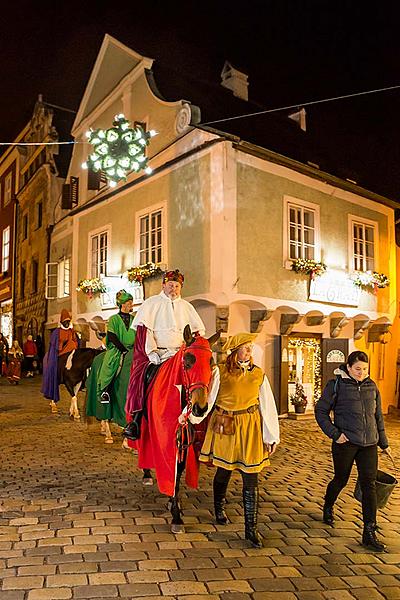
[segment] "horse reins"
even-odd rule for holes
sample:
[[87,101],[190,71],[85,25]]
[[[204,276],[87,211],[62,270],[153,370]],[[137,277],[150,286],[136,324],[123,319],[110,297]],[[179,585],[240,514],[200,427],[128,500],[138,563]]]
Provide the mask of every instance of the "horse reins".
[[185,420],[183,424],[178,423],[178,426],[176,432],[176,439],[178,455],[178,462],[183,462],[185,451],[193,444],[195,437],[195,431],[193,425],[189,422],[189,417],[192,412],[192,394],[194,390],[199,389],[209,390],[209,385],[201,382],[190,383],[187,371],[184,364],[185,352],[188,348],[196,349],[206,351],[212,353],[211,349],[193,344],[190,346],[186,346],[185,350],[182,354],[183,382],[183,387],[185,395],[186,405],[187,410],[184,416]]

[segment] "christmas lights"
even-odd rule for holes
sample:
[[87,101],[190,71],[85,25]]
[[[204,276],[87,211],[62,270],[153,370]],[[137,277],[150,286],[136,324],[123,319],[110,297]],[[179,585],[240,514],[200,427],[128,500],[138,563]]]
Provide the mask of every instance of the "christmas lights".
[[153,130],[147,131],[140,125],[132,127],[123,114],[115,115],[112,128],[105,130],[99,129],[88,131],[86,135],[94,150],[89,156],[86,162],[82,164],[82,168],[88,168],[95,172],[102,171],[107,178],[111,187],[115,187],[119,181],[126,180],[127,174],[132,171],[137,172],[143,169],[146,174],[150,174],[152,170],[147,164],[148,160],[145,154],[145,150],[151,139],[157,133]]

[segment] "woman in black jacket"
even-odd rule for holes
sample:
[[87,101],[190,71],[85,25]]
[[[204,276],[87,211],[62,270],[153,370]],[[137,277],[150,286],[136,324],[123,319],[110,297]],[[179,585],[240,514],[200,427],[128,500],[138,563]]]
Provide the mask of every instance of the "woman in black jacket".
[[[364,526],[362,544],[368,548],[381,552],[385,550],[385,545],[376,538],[376,515],[377,509],[376,482],[378,459],[377,446],[390,455],[389,446],[384,427],[380,394],[376,385],[368,376],[368,357],[364,352],[356,351],[348,356],[347,363],[335,371],[336,379],[328,382],[315,408],[316,419],[323,432],[332,439],[332,454],[334,469],[334,477],[327,487],[323,512],[323,519],[326,524],[333,526],[334,521],[333,506],[341,490],[346,486],[354,462],[356,463],[362,494],[362,509]],[[333,410],[333,422],[330,414]]]

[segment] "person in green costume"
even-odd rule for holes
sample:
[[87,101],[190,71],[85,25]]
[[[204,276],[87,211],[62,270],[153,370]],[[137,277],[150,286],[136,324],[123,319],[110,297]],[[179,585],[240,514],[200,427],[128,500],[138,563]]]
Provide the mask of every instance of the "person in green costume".
[[[112,420],[122,427],[126,426],[125,402],[133,354],[133,347],[136,333],[131,327],[133,319],[131,312],[133,305],[133,296],[124,290],[120,290],[116,296],[116,301],[120,311],[110,318],[107,326],[106,351],[97,356],[93,362],[89,377],[87,381],[87,403],[86,412],[88,416],[93,416],[103,421],[108,421]],[[106,433],[106,440],[113,440],[107,433],[109,429],[108,427],[102,432]]]

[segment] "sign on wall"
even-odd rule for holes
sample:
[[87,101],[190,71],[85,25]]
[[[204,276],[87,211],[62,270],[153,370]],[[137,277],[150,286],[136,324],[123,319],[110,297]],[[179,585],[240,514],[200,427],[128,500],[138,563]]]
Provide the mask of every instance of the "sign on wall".
[[133,296],[133,304],[136,305],[143,303],[143,288],[141,284],[137,282],[130,282],[126,277],[110,276],[101,277],[107,288],[107,292],[100,294],[102,308],[116,308],[116,295],[119,290],[124,289]]
[[349,279],[345,273],[333,272],[328,272],[311,280],[310,284],[309,299],[320,302],[343,305],[358,306],[360,297],[360,289]]

